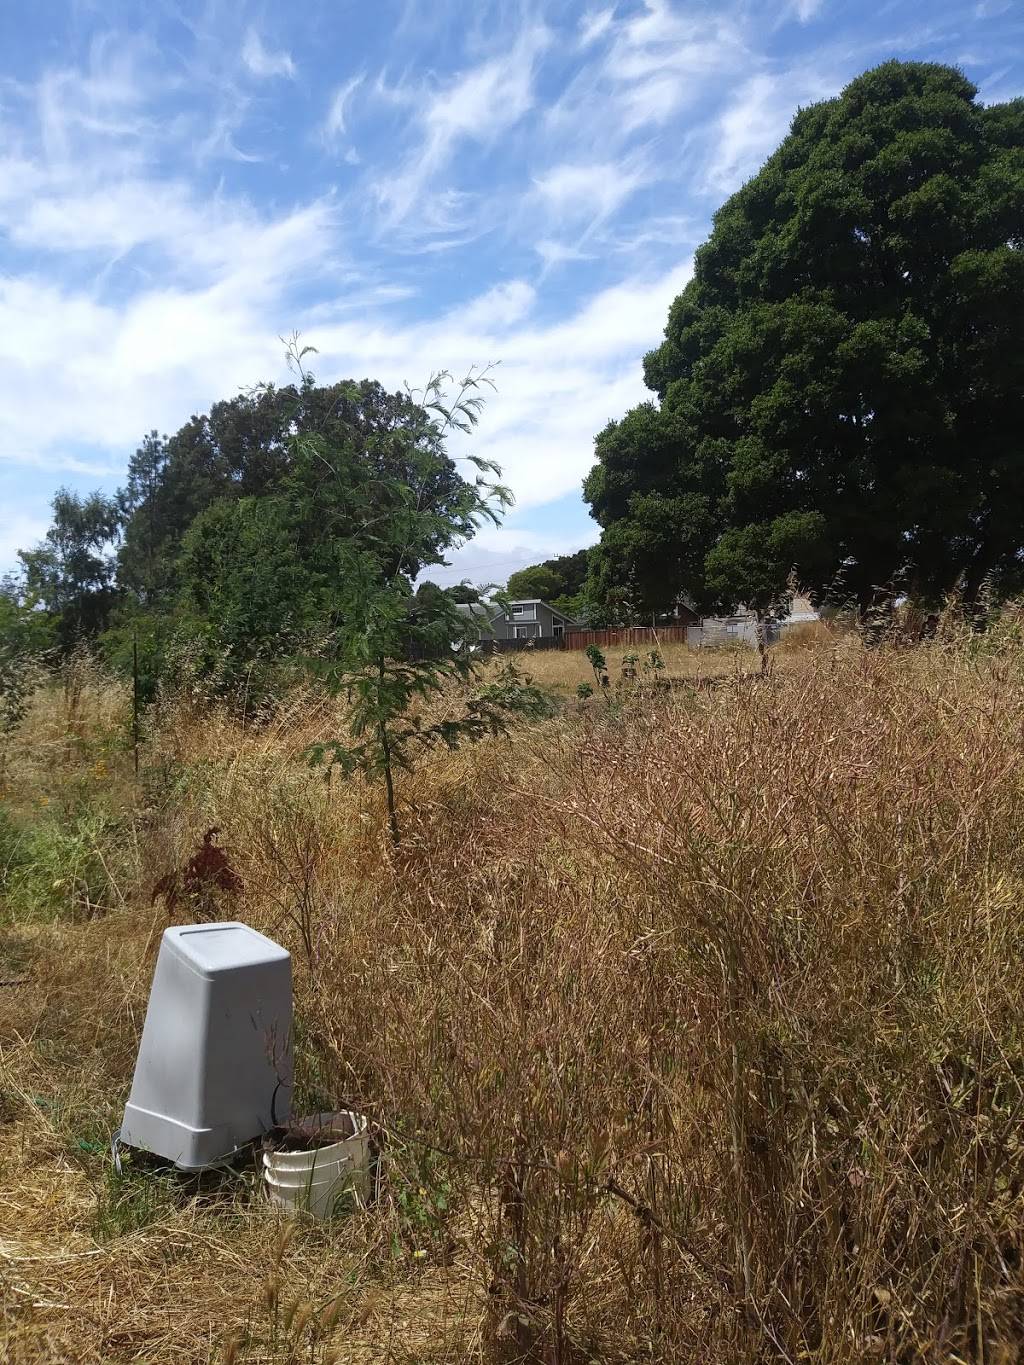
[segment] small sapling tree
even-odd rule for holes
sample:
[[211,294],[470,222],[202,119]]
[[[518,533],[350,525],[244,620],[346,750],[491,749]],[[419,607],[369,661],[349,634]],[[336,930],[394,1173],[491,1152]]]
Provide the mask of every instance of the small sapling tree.
[[604,698],[609,705],[609,698],[610,678],[607,670],[607,662],[603,653],[595,643],[587,646],[585,652],[593,671],[598,690]]
[[[414,592],[412,578],[417,566],[441,563],[443,551],[465,542],[485,521],[497,525],[512,500],[493,461],[467,456],[477,473],[441,506],[430,494],[445,461],[445,438],[454,430],[469,434],[476,426],[483,400],[482,389],[494,386],[487,369],[468,373],[449,400],[445,387],[451,378],[446,372],[432,377],[423,391],[413,394],[425,414],[421,429],[402,434],[409,443],[406,459],[415,476],[409,484],[393,478],[374,487],[374,533],[338,551],[346,556],[333,659],[324,671],[332,688],[345,696],[350,704],[349,735],[320,742],[310,748],[311,761],[383,781],[390,837],[397,846],[400,834],[395,787],[396,773],[410,769],[425,750],[440,743],[450,748],[504,732],[515,717],[540,716],[550,708],[546,694],[510,665],[488,683],[481,677],[478,650],[484,614],[461,610],[453,595],[429,583]],[[468,685],[479,684],[465,696],[459,711],[433,722],[424,718],[421,707],[452,683]],[[320,437],[306,438],[307,453],[332,470],[332,451]]]

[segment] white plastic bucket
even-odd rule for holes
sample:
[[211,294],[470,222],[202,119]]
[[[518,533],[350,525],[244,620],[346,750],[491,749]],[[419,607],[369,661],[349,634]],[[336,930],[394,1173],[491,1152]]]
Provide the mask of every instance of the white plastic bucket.
[[346,1135],[307,1150],[265,1150],[263,1156],[265,1181],[271,1202],[283,1207],[306,1210],[318,1218],[330,1217],[344,1195],[351,1195],[359,1205],[365,1205],[370,1195],[369,1142],[366,1117],[346,1111],[314,1115],[293,1125],[308,1137],[327,1139],[337,1131]]
[[331,1217],[350,1200],[347,1169],[321,1181],[310,1179],[279,1182],[268,1172],[263,1173],[270,1202],[284,1209],[308,1212],[316,1218],[325,1219]]

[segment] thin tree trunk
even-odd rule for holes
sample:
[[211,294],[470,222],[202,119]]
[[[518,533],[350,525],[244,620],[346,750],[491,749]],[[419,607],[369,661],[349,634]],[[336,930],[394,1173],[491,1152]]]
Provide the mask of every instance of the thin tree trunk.
[[378,734],[382,753],[386,792],[387,808],[390,832],[393,844],[397,847],[400,842],[400,832],[397,820],[390,749],[390,745],[385,724],[381,721],[378,725]]

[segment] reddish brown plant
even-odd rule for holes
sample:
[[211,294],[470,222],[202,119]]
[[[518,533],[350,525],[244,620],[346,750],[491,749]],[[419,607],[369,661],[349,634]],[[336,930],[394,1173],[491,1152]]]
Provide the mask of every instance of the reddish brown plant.
[[156,882],[151,893],[151,905],[163,896],[168,915],[172,914],[185,899],[199,915],[212,916],[216,911],[215,893],[233,897],[242,891],[241,879],[231,866],[227,852],[214,842],[221,830],[215,826],[207,830],[200,846],[183,868],[172,870]]

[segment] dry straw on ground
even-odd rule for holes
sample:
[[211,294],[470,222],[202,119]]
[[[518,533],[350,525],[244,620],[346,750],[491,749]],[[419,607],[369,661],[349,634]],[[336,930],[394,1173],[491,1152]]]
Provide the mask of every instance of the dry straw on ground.
[[[12,1361],[682,1361],[1014,1361],[1021,1354],[1024,1070],[1022,1031],[1024,654],[1011,623],[990,639],[952,638],[913,651],[821,639],[785,651],[765,676],[720,659],[717,681],[566,703],[556,718],[468,752],[436,757],[400,784],[406,836],[397,855],[386,848],[377,792],[310,774],[301,750],[344,720],[327,700],[296,696],[270,727],[242,730],[227,717],[167,706],[149,727],[142,793],[133,794],[118,715],[95,680],[83,688],[73,743],[39,754],[32,739],[59,733],[59,694],[39,697],[10,765],[14,822],[47,820],[66,792],[110,815],[95,836],[110,885],[2,927],[0,1004],[0,1342]],[[163,912],[147,890],[216,823],[245,889],[230,912],[280,937],[296,955],[299,1072],[304,1103],[343,1102],[366,1108],[383,1134],[381,1202],[330,1227],[301,1224],[284,1233],[245,1173],[224,1188],[194,1189],[136,1173],[117,1181],[103,1146],[124,1102]],[[676,676],[708,670],[708,658],[688,658]]]

